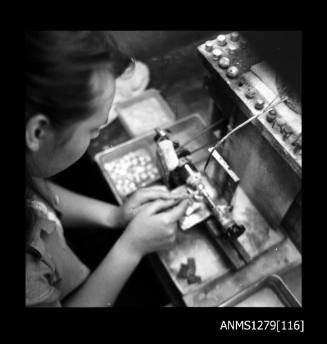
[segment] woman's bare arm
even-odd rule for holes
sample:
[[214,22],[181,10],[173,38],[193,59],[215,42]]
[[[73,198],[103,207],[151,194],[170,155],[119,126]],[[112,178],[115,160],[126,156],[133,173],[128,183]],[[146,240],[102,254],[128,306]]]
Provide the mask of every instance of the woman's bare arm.
[[59,207],[63,216],[61,220],[64,226],[75,227],[83,227],[98,226],[110,228],[119,228],[123,226],[121,212],[121,208],[117,206],[98,200],[75,193],[51,182],[49,182],[49,186],[54,194],[58,195],[60,202]]
[[71,296],[63,304],[64,307],[102,307],[111,306],[115,301],[120,291],[140,261],[142,257],[129,248],[124,242],[122,236],[117,242],[98,267],[90,276],[84,284]]

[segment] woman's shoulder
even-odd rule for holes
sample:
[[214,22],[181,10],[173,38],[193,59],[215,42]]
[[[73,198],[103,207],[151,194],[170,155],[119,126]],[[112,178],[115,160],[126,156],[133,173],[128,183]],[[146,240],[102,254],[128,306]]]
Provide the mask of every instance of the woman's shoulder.
[[60,213],[54,208],[49,207],[40,197],[36,196],[26,201],[26,205],[32,208],[36,212],[38,221],[47,219],[48,221],[56,223],[56,225],[61,226],[60,215]]

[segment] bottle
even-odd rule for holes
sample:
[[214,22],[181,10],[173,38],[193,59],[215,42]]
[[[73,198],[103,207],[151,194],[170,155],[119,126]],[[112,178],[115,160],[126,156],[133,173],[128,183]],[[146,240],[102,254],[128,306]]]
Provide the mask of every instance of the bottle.
[[167,134],[164,130],[158,129],[156,129],[157,134],[155,138],[155,140],[159,148],[159,155],[162,159],[164,164],[168,171],[169,173],[177,168],[179,164],[179,160],[172,141],[169,138]]

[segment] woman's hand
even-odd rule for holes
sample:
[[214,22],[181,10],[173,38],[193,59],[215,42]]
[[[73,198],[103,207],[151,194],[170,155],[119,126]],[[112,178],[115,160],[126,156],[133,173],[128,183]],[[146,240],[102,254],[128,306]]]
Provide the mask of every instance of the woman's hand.
[[143,205],[139,211],[127,227],[120,240],[124,243],[125,247],[136,256],[141,257],[148,253],[167,248],[175,242],[177,227],[177,222],[184,214],[188,205],[188,200],[177,201],[175,200],[166,200],[160,199],[149,204]]
[[164,186],[157,185],[152,187],[142,188],[138,190],[128,198],[124,204],[119,208],[119,214],[121,226],[125,226],[129,223],[145,204],[155,200],[179,200],[184,198],[188,195],[178,194],[173,194]]

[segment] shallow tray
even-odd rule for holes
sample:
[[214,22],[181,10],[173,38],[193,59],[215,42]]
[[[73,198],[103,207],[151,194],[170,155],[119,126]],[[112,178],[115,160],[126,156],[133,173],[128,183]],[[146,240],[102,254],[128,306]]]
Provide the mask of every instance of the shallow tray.
[[157,127],[161,127],[173,122],[176,116],[172,111],[167,103],[157,90],[153,89],[148,89],[140,95],[129,100],[117,104],[116,109],[120,122],[129,134],[133,137],[138,137],[147,133]]
[[272,275],[258,282],[257,282],[228,300],[219,305],[219,307],[290,307],[300,307],[302,306],[280,277],[276,275]]
[[[120,195],[110,175],[104,166],[105,163],[110,162],[130,152],[133,152],[139,149],[144,149],[150,156],[153,163],[159,168],[156,157],[156,145],[154,141],[155,132],[153,132],[131,140],[99,153],[95,156],[95,160],[98,164],[114,195],[118,203],[122,204],[127,197]],[[170,138],[173,140],[178,140],[182,144],[198,134],[201,130],[205,128],[206,124],[199,114],[192,114],[177,121],[172,124],[168,124],[161,128],[170,130]],[[216,137],[211,133],[207,133],[195,140],[186,147],[190,149],[200,147],[205,143],[213,140]],[[195,164],[200,161],[203,161],[208,155],[207,149],[203,149],[198,151],[192,155],[192,160]],[[151,184],[158,182],[161,178],[161,175],[159,179],[153,180]]]

